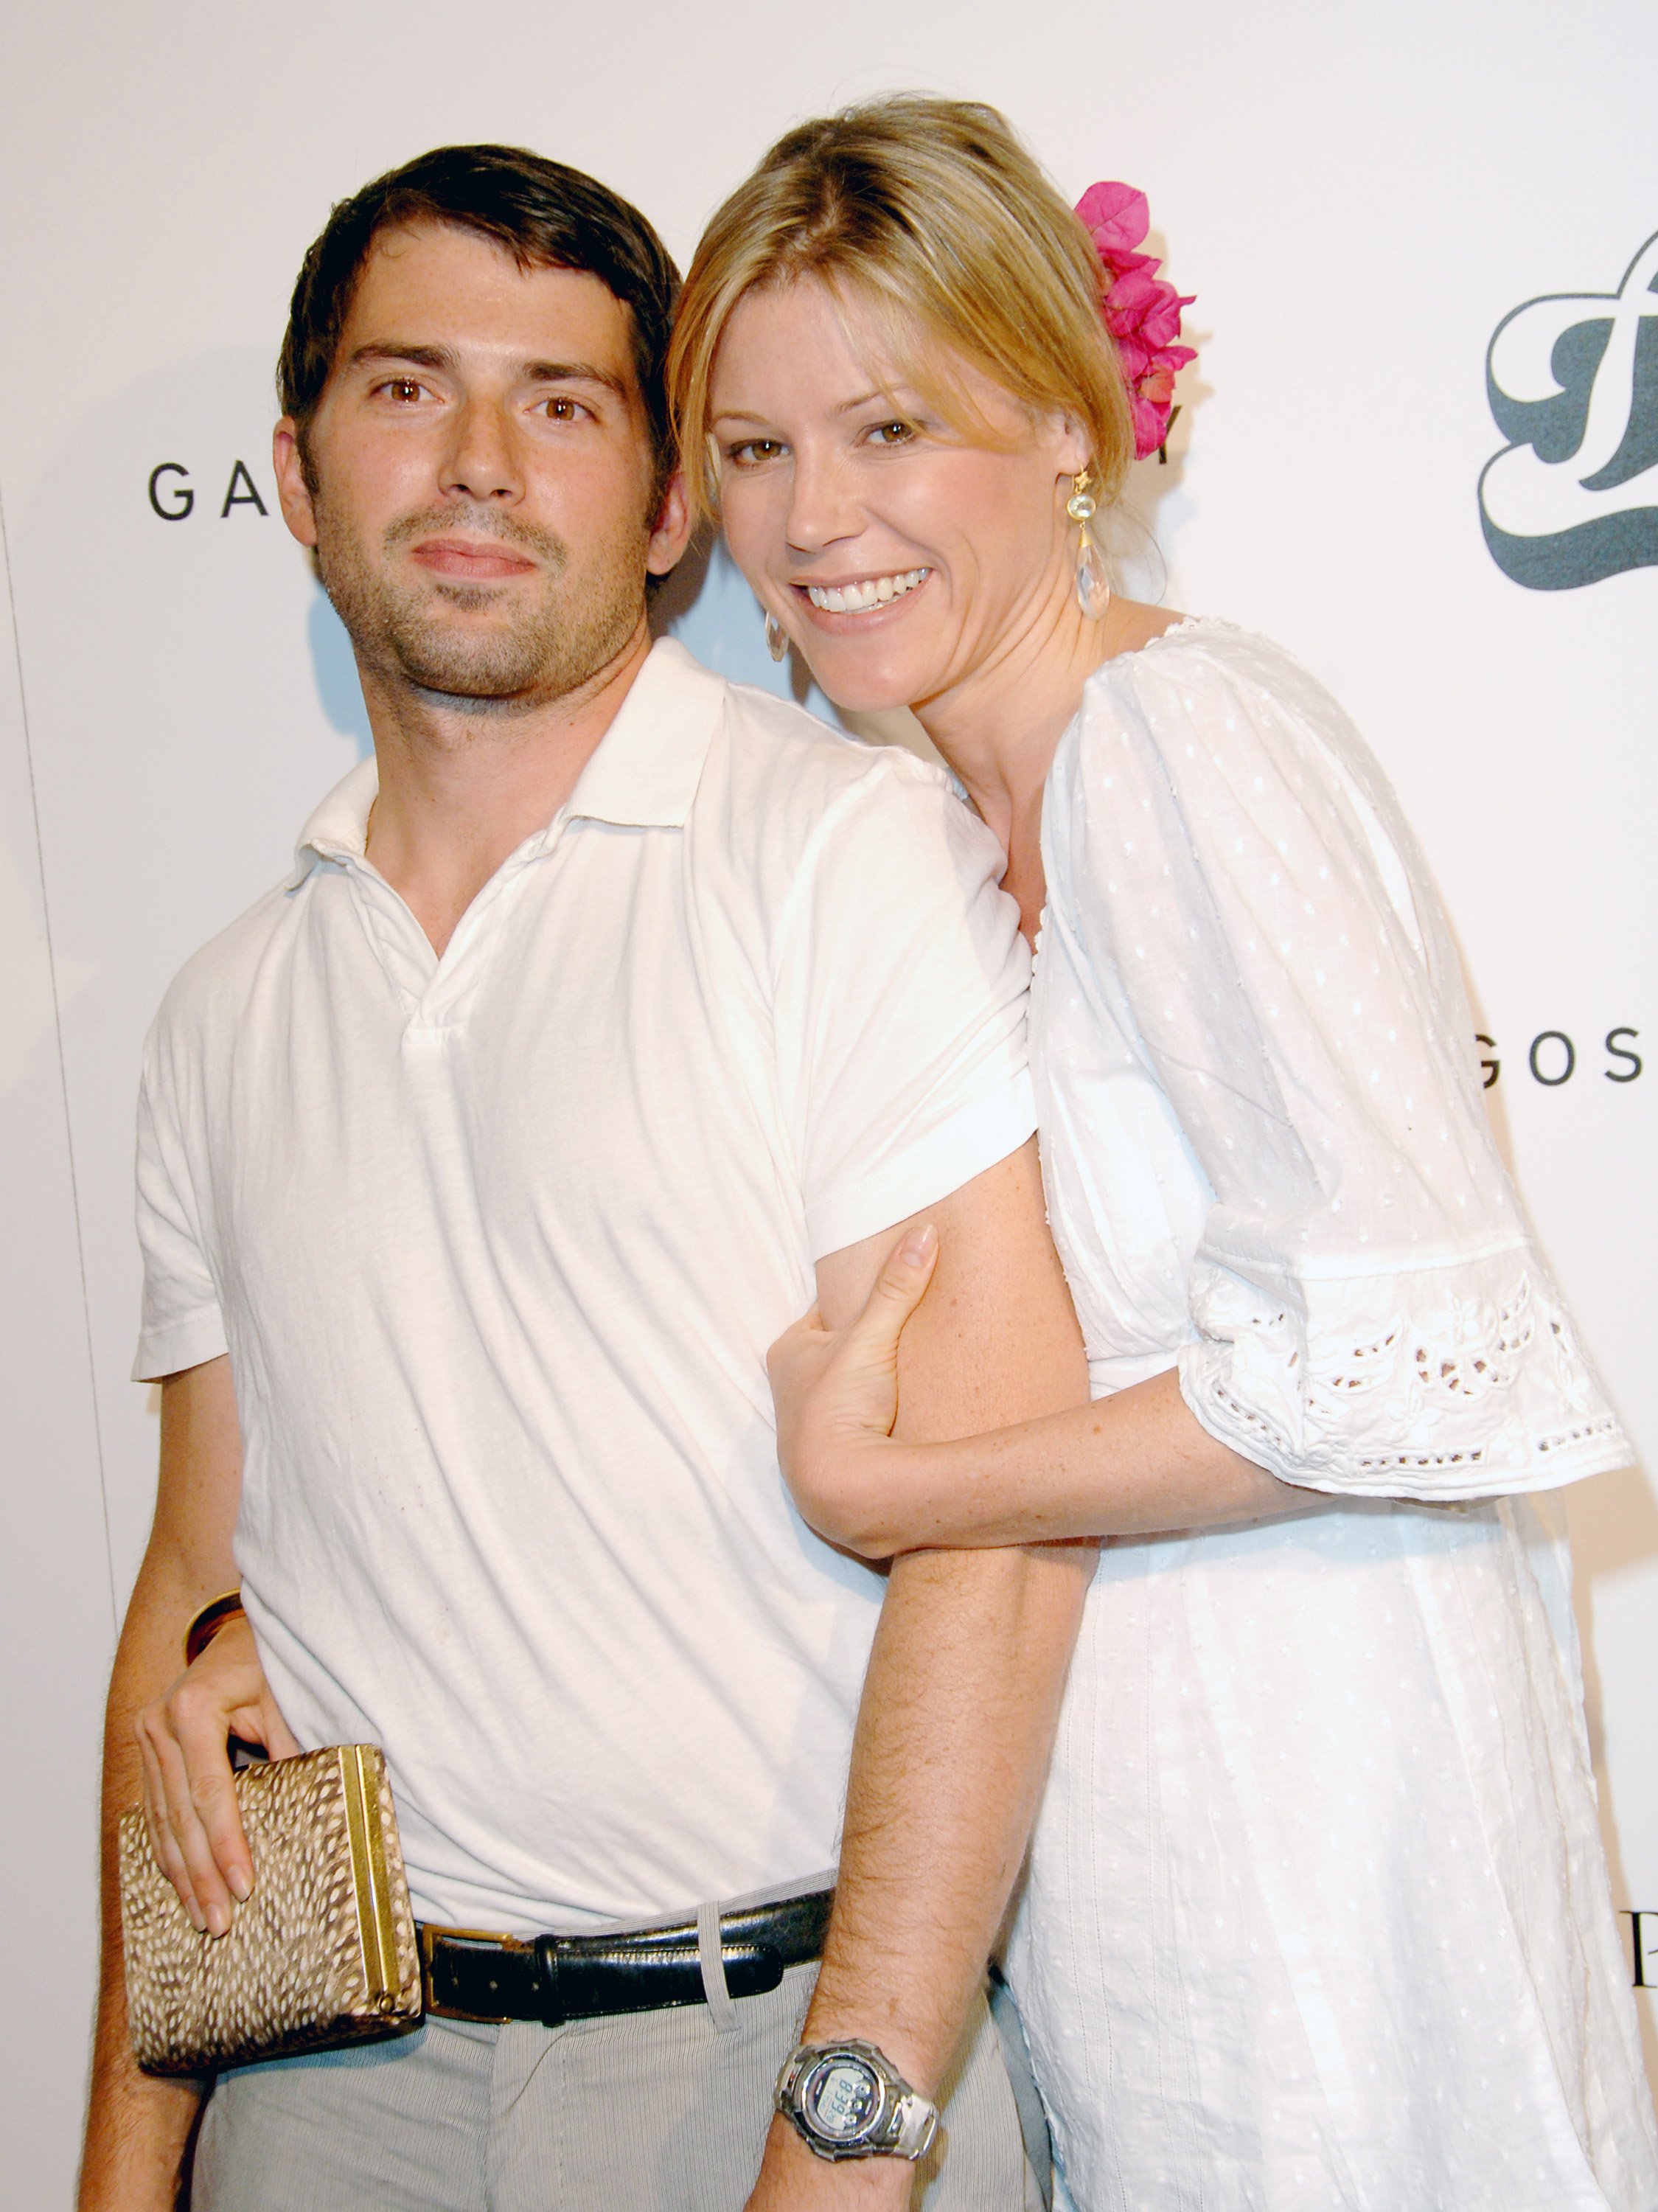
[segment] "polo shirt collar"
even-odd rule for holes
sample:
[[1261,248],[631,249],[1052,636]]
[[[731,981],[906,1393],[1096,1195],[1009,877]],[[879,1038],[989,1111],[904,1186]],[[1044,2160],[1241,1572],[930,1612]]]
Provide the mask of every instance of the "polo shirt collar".
[[283,889],[295,890],[319,860],[339,860],[364,858],[368,818],[378,789],[378,764],[373,754],[357,764],[316,808],[306,823],[295,848],[295,866],[284,881]]
[[724,680],[700,665],[677,641],[666,637],[655,643],[604,737],[582,771],[568,802],[568,815],[623,826],[683,828],[720,720]]
[[[583,769],[564,811],[569,816],[629,827],[684,827],[719,722],[725,684],[672,638],[657,641],[604,736]],[[372,756],[355,767],[315,810],[302,830],[285,889],[297,889],[319,859],[339,860],[364,858],[368,817],[378,790],[378,766]]]

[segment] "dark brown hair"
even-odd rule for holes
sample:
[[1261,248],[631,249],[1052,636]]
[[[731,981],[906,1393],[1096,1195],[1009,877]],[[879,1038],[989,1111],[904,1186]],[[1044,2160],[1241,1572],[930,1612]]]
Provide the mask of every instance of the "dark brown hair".
[[375,237],[387,228],[436,222],[476,233],[505,248],[523,269],[550,266],[596,276],[630,313],[635,366],[661,485],[672,470],[675,454],[665,392],[665,362],[679,281],[675,264],[644,216],[608,188],[575,169],[521,149],[489,143],[436,149],[380,177],[337,206],[304,258],[294,293],[276,376],[280,404],[296,423],[302,460],[307,428],[331,374],[339,338]]

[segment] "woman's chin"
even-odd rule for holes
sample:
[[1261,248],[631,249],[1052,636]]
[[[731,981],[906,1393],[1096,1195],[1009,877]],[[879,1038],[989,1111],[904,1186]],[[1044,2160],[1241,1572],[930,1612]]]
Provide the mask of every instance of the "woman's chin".
[[873,645],[867,647],[838,646],[829,650],[805,654],[814,681],[839,709],[847,713],[874,714],[907,708],[926,690],[914,671],[896,664]]

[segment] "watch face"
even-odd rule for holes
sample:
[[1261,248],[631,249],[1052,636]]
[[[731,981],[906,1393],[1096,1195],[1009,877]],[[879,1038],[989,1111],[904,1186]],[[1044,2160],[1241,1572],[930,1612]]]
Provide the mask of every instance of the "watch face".
[[873,2069],[856,2056],[837,2051],[818,2060],[810,2070],[800,2089],[801,2110],[816,2133],[829,2142],[842,2144],[859,2141],[876,2116],[881,2101],[880,2082]]

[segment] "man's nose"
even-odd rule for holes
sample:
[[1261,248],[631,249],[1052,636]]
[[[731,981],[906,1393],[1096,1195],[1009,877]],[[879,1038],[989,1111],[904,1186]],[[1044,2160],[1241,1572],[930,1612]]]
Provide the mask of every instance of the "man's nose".
[[788,544],[801,552],[820,551],[842,538],[855,536],[863,526],[863,517],[844,470],[835,457],[797,453],[792,474],[790,499],[786,525]]
[[523,475],[510,422],[501,409],[484,400],[469,400],[459,410],[454,421],[454,435],[443,471],[442,489],[447,493],[471,497],[481,503],[513,504],[524,495]]

